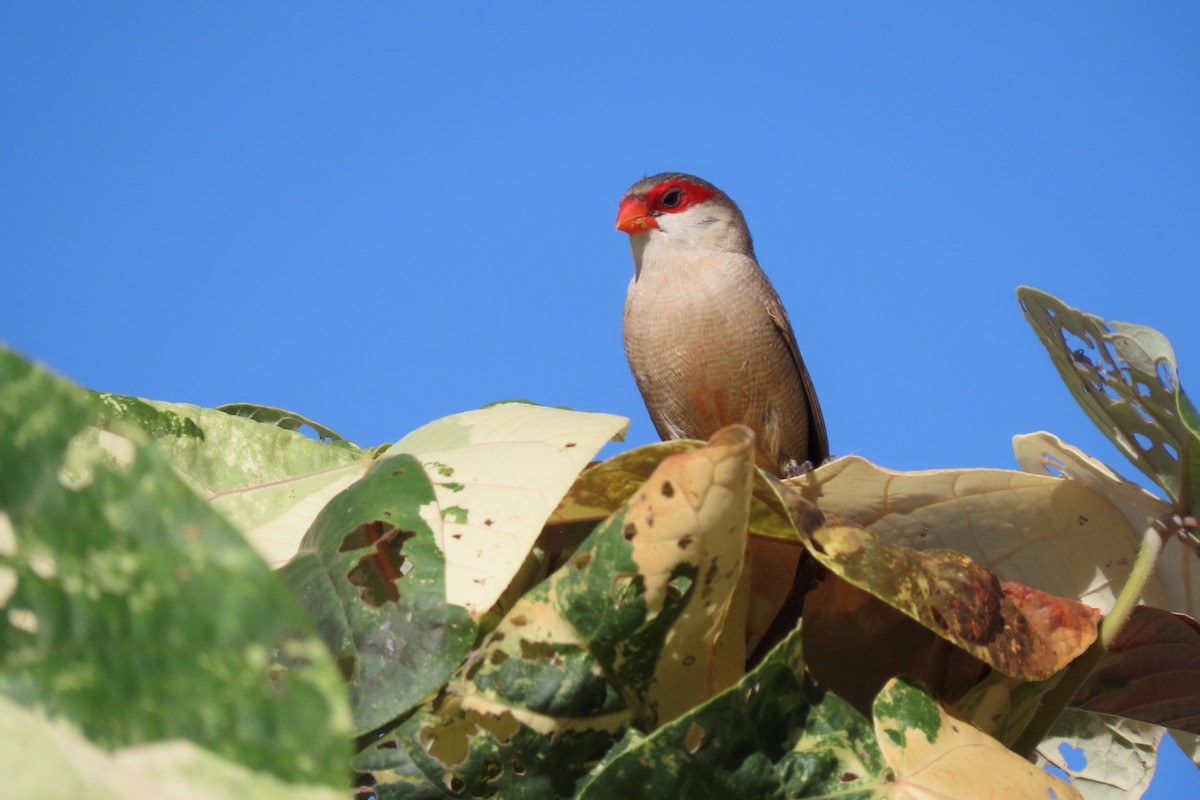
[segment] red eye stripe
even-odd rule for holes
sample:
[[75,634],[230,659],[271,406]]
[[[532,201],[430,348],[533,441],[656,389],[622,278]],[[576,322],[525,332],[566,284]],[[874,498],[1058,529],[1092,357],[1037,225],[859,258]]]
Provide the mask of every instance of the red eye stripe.
[[[673,180],[655,186],[647,192],[645,197],[647,205],[654,211],[660,213],[678,213],[712,198],[718,191],[714,188],[700,185],[684,180]],[[675,193],[681,193],[677,202],[673,202]]]

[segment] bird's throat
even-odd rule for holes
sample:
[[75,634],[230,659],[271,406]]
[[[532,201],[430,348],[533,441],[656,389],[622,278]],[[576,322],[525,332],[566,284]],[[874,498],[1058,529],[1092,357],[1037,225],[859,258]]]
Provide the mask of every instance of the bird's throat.
[[631,250],[635,268],[635,281],[639,279],[642,273],[643,261],[647,244],[651,234],[647,232],[630,235],[630,240]]

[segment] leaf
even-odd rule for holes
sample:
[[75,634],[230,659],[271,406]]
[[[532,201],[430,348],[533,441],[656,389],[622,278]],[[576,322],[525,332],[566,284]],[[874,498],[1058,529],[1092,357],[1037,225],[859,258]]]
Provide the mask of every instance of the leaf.
[[830,573],[804,597],[803,634],[807,668],[819,685],[834,692],[864,714],[869,715],[874,699],[890,679],[898,675],[905,675],[923,682],[939,697],[955,697],[977,682],[987,668],[978,659],[950,645],[933,632],[885,602]]
[[1179,414],[1179,406],[1190,407],[1180,384],[1174,353],[1166,337],[1149,327],[1105,320],[1071,307],[1051,295],[1028,287],[1019,287],[1017,295],[1025,315],[1049,353],[1064,382],[1082,408],[1105,435],[1133,464],[1185,509],[1200,507],[1200,472],[1192,468],[1200,466],[1196,438]]
[[5,789],[9,796],[25,798],[69,797],[73,800],[114,800],[118,798],[168,797],[174,800],[210,800],[221,797],[252,796],[258,800],[337,800],[345,795],[344,789],[325,786],[308,786],[286,783],[264,772],[254,772],[238,764],[219,757],[191,743],[179,740],[107,751],[91,743],[65,725],[51,721],[0,696],[0,739],[7,745],[0,749],[0,770],[5,776]]
[[[646,480],[661,461],[669,455],[691,451],[703,446],[703,442],[695,440],[669,440],[629,450],[591,467],[579,475],[549,519],[551,524],[569,524],[581,521],[603,519],[614,511]],[[752,535],[794,541],[798,536],[782,500],[763,473],[758,470],[754,478],[749,529]]]
[[891,605],[943,638],[1007,675],[1033,681],[1048,678],[1085,650],[1096,639],[1097,612],[1082,604],[1010,582],[1002,583],[993,573],[960,553],[946,550],[920,551],[889,545],[862,527],[828,523],[811,532],[809,548],[819,562],[841,578]]
[[1130,575],[1139,540],[1120,511],[1107,499],[1082,483],[1000,469],[961,469],[900,472],[884,469],[858,457],[843,457],[805,475],[785,482],[829,515],[862,525],[891,545],[921,549],[944,548],[961,552],[998,574],[1004,580],[1018,582],[1059,596],[1077,598],[1106,613]]
[[125,461],[117,462],[101,448],[72,443],[99,410],[94,397],[0,350],[0,596],[5,612],[0,618],[0,692],[68,723],[105,749],[170,739],[185,739],[235,763],[292,782],[342,786],[348,720],[343,688],[333,665],[288,589],[229,525],[181,482],[157,450],[133,434]]
[[434,490],[421,464],[410,455],[379,461],[362,479],[332,499],[316,518],[297,555],[281,572],[307,611],[348,680],[356,734],[365,733],[412,709],[441,687],[465,657],[475,639],[477,627],[463,608],[445,602],[445,560],[423,515],[424,508],[434,503]]
[[1081,794],[1091,800],[1123,800],[1140,797],[1149,785],[1155,769],[1158,746],[1164,731],[1159,727],[1121,718],[1068,709],[1055,724],[1037,749],[1038,766],[1053,765],[1067,774]]
[[[1041,432],[1014,437],[1014,452],[1023,470],[1035,474],[1049,474],[1081,483],[1107,498],[1126,518],[1129,524],[1130,547],[1136,548],[1140,543],[1140,536],[1157,519],[1171,510],[1169,504],[1116,474],[1110,467],[1048,433]],[[1173,537],[1166,541],[1155,569],[1155,576],[1148,583],[1141,602],[1161,608],[1183,612],[1193,617],[1200,616],[1200,573],[1194,553],[1177,538]]]
[[410,786],[453,787],[454,793],[496,793],[506,797],[570,796],[576,781],[636,722],[645,730],[666,722],[731,685],[738,679],[745,656],[735,594],[741,577],[754,450],[750,429],[735,427],[717,433],[708,447],[666,458],[629,502],[598,527],[566,565],[528,593],[500,623],[447,688],[440,701],[412,718],[356,761],[356,769],[372,772],[381,797],[407,795]]
[[[584,693],[564,687],[532,689],[530,681],[570,682],[573,663],[578,665],[580,681],[608,681],[644,727],[651,728],[675,717],[739,679],[744,663],[744,605],[738,610],[735,591],[742,576],[750,484],[754,469],[753,434],[745,427],[733,427],[716,433],[707,447],[666,458],[626,505],[596,530],[565,567],[528,593],[500,623],[467,669],[467,682],[462,688],[464,708],[494,714],[501,710],[544,732],[572,726],[566,718],[554,705]],[[536,704],[542,696],[555,698],[550,706]],[[615,710],[607,703],[601,713]]]
[[952,704],[955,715],[969,722],[1007,747],[1014,745],[1029,725],[1042,703],[1045,696],[1060,681],[1061,673],[1044,681],[1027,682],[993,671]]
[[1194,619],[1142,605],[1136,608],[1101,661],[1072,701],[1073,706],[1089,711],[1120,716],[1200,735],[1200,697],[1195,689],[1200,685],[1200,627]]
[[303,426],[312,429],[320,439],[347,445],[351,449],[359,448],[331,429],[304,416],[280,408],[248,403],[233,403],[218,406],[214,409],[237,417],[241,417],[276,426],[288,431],[299,431]]
[[476,616],[487,611],[504,592],[524,562],[550,514],[581,470],[608,440],[623,434],[629,423],[625,418],[516,403],[506,403],[446,417],[424,426],[402,438],[384,453],[384,459],[407,453],[418,458],[432,478],[437,502],[426,517],[447,560],[447,602],[467,608]]
[[[750,590],[750,609],[747,621],[747,650],[753,652],[790,596],[801,552],[796,529],[779,494],[761,470],[756,470],[752,491],[749,526],[752,537],[748,556],[754,577]],[[671,440],[630,450],[589,468],[578,477],[550,518],[551,524],[567,525],[605,517],[614,512],[646,480],[661,461],[669,455],[693,451],[704,443],[693,440]]]
[[600,729],[567,730],[550,737],[517,723],[507,715],[496,718],[444,706],[437,714],[425,708],[352,760],[361,789],[372,792],[378,800],[411,799],[441,800],[447,796],[489,796],[511,800],[545,800],[574,797],[576,781],[609,750],[618,737],[612,731]]
[[1184,754],[1194,762],[1200,768],[1200,736],[1180,731],[1171,730],[1170,733]]
[[647,736],[630,736],[615,748],[580,789],[579,800],[602,800],[615,797],[882,797],[885,770],[870,723],[834,694],[820,691],[806,678],[798,631],[789,636],[735,686]]
[[1010,800],[1017,798],[1071,800],[1082,800],[1082,795],[1074,788],[1031,764],[967,723],[949,716],[930,697],[901,678],[890,682],[875,700],[873,715],[876,733],[884,758],[895,774],[889,793],[889,798],[956,798],[960,800]]
[[361,477],[372,462],[369,454],[351,446],[316,441],[272,421],[262,422],[216,410],[108,394],[98,394],[104,412],[94,422],[100,430],[80,440],[87,444],[98,444],[116,456],[128,449],[124,435],[127,425],[136,425],[152,438],[157,447],[186,483],[242,532],[265,560],[279,567],[291,558],[309,525],[329,499]]

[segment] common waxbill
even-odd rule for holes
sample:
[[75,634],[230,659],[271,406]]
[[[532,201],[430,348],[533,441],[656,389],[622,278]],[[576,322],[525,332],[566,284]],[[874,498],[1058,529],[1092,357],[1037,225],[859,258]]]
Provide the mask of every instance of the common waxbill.
[[615,227],[629,234],[635,269],[624,306],[624,344],[631,369],[659,435],[665,439],[686,438],[705,439],[724,426],[742,422],[753,429],[757,438],[757,461],[761,467],[787,478],[802,472],[805,464],[820,465],[828,456],[827,435],[815,392],[781,301],[755,258],[752,240],[742,212],[726,194],[705,180],[684,173],[661,173],[636,182],[622,197]]

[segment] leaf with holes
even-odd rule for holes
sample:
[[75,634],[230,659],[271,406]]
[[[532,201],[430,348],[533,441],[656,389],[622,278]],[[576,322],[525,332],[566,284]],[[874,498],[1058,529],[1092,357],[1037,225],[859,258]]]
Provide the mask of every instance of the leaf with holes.
[[431,527],[425,522],[426,509],[435,503],[434,490],[420,462],[407,455],[379,461],[361,480],[332,499],[315,520],[297,555],[281,572],[310,615],[348,680],[356,733],[365,733],[403,714],[438,690],[463,660],[475,638],[477,627],[463,608],[445,602],[445,562]]
[[[762,470],[756,470],[752,490],[749,527],[751,537],[748,555],[754,577],[751,588],[750,609],[747,625],[747,647],[752,652],[767,631],[791,592],[801,550],[797,532],[777,491]],[[553,525],[572,525],[603,518],[614,512],[643,483],[662,460],[672,454],[689,452],[704,445],[696,440],[674,440],[649,445],[625,452],[584,471],[571,487],[549,520]]]
[[[1108,466],[1048,433],[1041,432],[1014,437],[1014,451],[1023,470],[1033,474],[1048,474],[1082,484],[1107,498],[1128,520],[1129,548],[1137,548],[1140,538],[1153,522],[1170,511],[1169,504],[1120,476]],[[1141,601],[1159,608],[1175,610],[1196,617],[1200,616],[1200,553],[1191,537],[1177,536],[1168,538]],[[1114,580],[1112,555],[1101,551],[1090,558]],[[1120,571],[1127,572],[1132,562],[1132,556],[1121,558]],[[1107,611],[1108,605],[1089,595],[1088,601]]]
[[343,686],[331,659],[287,588],[228,523],[181,482],[162,454],[137,431],[130,432],[122,461],[86,441],[96,433],[87,427],[101,411],[97,399],[0,349],[0,543],[0,692],[69,724],[95,744],[108,749],[172,739],[187,740],[234,763],[294,784],[341,785],[349,726]]
[[1196,437],[1180,414],[1180,408],[1192,408],[1180,385],[1174,353],[1166,337],[1149,327],[1105,320],[1071,307],[1051,295],[1028,287],[1019,287],[1017,295],[1025,315],[1045,347],[1069,390],[1095,424],[1139,470],[1160,486],[1181,509],[1200,508],[1200,452]]
[[529,682],[596,681],[614,686],[621,705],[588,709],[586,716],[609,714],[624,706],[647,729],[669,720],[737,680],[745,663],[744,630],[746,580],[742,580],[750,486],[754,468],[753,435],[741,426],[718,432],[708,446],[666,458],[623,507],[600,526],[565,566],[526,595],[502,621],[467,668],[467,681],[462,688],[464,707],[482,711],[510,710],[519,720],[543,730],[559,724],[543,718],[574,717],[582,714],[531,701],[608,695],[614,690],[532,689]]
[[611,415],[580,412],[521,403],[504,403],[453,415],[425,425],[392,445],[382,456],[386,459],[409,453],[421,461],[433,481],[437,505],[430,505],[427,519],[448,564],[446,600],[480,615],[493,606],[517,576],[548,518],[577,476],[605,443],[623,435],[629,420]]
[[819,690],[805,674],[798,630],[789,636],[736,685],[647,736],[629,736],[609,754],[578,792],[579,800],[599,800],[616,797],[848,797],[865,798],[884,797],[886,767],[877,746],[870,722],[833,694]]
[[1037,749],[1037,766],[1051,765],[1060,769],[1070,777],[1074,786],[1089,800],[1123,800],[1140,797],[1149,785],[1155,769],[1158,748],[1163,732],[1159,727],[1119,717],[1068,709],[1056,722]]
[[1041,680],[1051,676],[1085,650],[1096,638],[1099,613],[1077,601],[1052,595],[1012,582],[1001,582],[996,575],[961,553],[947,550],[918,551],[886,544],[862,527],[828,522],[810,533],[809,549],[817,560],[837,576],[899,610],[928,629],[1004,674],[1029,680]]
[[666,458],[630,500],[596,529],[566,565],[528,593],[484,641],[435,706],[402,727],[388,747],[374,747],[358,766],[371,765],[380,791],[378,771],[414,763],[432,786],[461,785],[462,792],[515,796],[538,779],[570,786],[634,723],[647,731],[676,717],[732,685],[741,675],[745,659],[743,559],[754,453],[751,431],[737,426],[717,433],[708,446]]
[[[696,440],[670,440],[629,450],[591,467],[579,476],[550,517],[550,524],[571,524],[582,521],[603,519],[615,511],[646,480],[661,461],[669,455],[691,451],[703,446],[704,442]],[[797,534],[784,504],[763,472],[758,471],[755,475],[752,493],[749,530],[752,535],[795,541]]]
[[1061,781],[1005,748],[1000,743],[963,721],[950,716],[928,695],[902,679],[893,679],[874,701],[873,714],[876,733],[884,758],[894,774],[887,797],[892,798],[956,798],[960,800],[1009,800],[1013,798],[1055,798],[1059,800],[1082,800],[1082,795],[1072,786]]
[[278,414],[263,421],[218,410],[109,394],[98,394],[104,412],[96,420],[97,429],[89,438],[120,460],[129,447],[123,433],[124,426],[133,425],[147,433],[184,482],[241,531],[267,562],[278,567],[293,556],[308,526],[329,499],[361,477],[371,463],[370,454],[345,441],[323,442],[311,439],[287,425],[279,425]]
[[[1002,580],[1018,582],[1059,596],[1077,598],[1106,613],[1127,581],[1137,552],[1140,529],[1135,530],[1114,503],[1086,483],[1001,469],[955,469],[902,472],[884,469],[858,457],[844,457],[786,482],[826,513],[863,526],[889,544],[922,550],[940,548],[956,550],[998,574]],[[1166,597],[1158,590],[1147,602],[1167,603]]]
[[305,416],[281,408],[249,403],[234,403],[217,406],[215,410],[237,417],[249,419],[291,431],[299,431],[306,427],[310,429],[323,441],[327,441],[351,450],[359,450],[358,446],[343,437],[335,431]]

